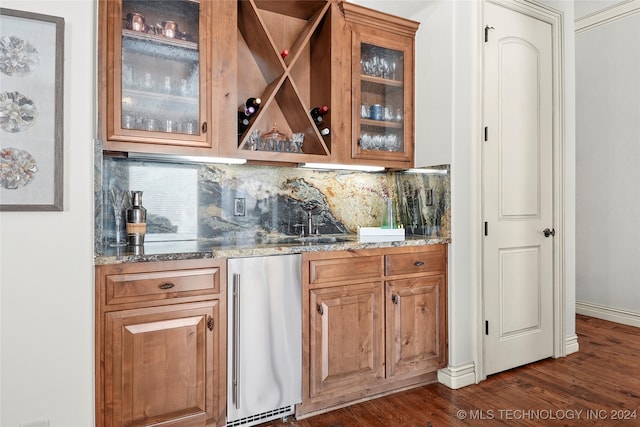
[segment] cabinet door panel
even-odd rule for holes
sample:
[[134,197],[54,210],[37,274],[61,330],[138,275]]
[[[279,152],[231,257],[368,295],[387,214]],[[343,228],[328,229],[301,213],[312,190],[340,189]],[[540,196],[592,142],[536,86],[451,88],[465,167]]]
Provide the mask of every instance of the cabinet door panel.
[[109,123],[109,140],[152,142],[158,144],[183,145],[199,147],[211,147],[206,135],[207,106],[204,95],[208,91],[206,73],[207,67],[208,25],[206,20],[210,14],[207,3],[172,0],[163,2],[162,6],[139,0],[125,0],[109,3],[113,38],[111,41],[114,51],[121,54],[113,54],[113,74],[110,78],[112,107]]
[[218,342],[219,308],[218,300],[206,302],[105,313],[105,363],[106,375],[105,394],[112,405],[107,407],[106,425],[147,425],[162,423],[169,425],[200,420],[202,424],[213,415],[214,367],[214,345]]
[[348,393],[357,384],[359,389],[384,377],[383,355],[384,347],[383,337],[382,300],[382,283],[374,282],[360,285],[312,290],[310,297],[311,332],[310,379],[310,393],[312,397],[322,394],[336,392],[337,394]]
[[443,319],[446,308],[446,300],[443,294],[445,287],[445,277],[441,276],[421,277],[387,282],[385,288],[387,324],[387,377],[392,377],[404,375],[418,375],[442,366],[445,361],[446,345],[446,332]]

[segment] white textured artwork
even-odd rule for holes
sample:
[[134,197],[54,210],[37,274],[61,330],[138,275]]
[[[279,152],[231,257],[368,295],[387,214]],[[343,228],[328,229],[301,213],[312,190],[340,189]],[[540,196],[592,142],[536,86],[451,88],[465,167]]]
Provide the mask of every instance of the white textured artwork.
[[61,85],[58,66],[60,18],[3,9],[0,18],[0,115],[0,209],[5,210],[58,210],[61,206],[60,165],[62,141],[61,99],[57,99]]
[[32,73],[37,67],[39,62],[39,56],[38,52],[29,41],[15,36],[7,36],[3,35],[0,39],[0,72],[9,76],[25,76]]

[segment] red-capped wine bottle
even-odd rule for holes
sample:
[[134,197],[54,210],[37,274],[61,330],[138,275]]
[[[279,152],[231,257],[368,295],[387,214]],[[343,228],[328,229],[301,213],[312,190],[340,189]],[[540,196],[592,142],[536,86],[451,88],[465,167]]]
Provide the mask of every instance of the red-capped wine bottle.
[[[311,117],[312,117],[317,123],[322,122],[322,116],[323,116],[327,113],[329,109],[328,106],[324,105],[321,107],[314,107],[310,112]],[[319,118],[320,120],[317,119]]]
[[284,49],[281,53],[282,54],[280,54],[283,59],[287,57],[289,54],[289,53],[288,49]]

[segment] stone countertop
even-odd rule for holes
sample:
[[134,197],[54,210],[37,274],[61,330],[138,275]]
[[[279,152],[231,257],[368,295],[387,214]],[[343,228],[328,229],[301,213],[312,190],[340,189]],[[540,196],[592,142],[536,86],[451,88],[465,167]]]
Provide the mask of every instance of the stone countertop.
[[94,260],[95,265],[162,261],[209,258],[224,258],[273,255],[321,251],[331,251],[427,245],[438,244],[447,244],[451,242],[451,238],[430,238],[426,236],[407,235],[403,241],[377,242],[360,242],[357,235],[352,235],[342,235],[322,236],[318,238],[299,239],[295,237],[287,238],[272,242],[263,242],[247,241],[239,242],[207,240],[148,242],[141,248],[123,247],[108,247],[100,254],[95,255]]

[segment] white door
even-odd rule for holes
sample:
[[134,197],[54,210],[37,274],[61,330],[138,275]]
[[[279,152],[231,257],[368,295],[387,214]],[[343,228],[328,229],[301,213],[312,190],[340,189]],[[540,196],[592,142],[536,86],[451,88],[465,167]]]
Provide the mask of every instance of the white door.
[[553,236],[545,237],[544,228],[553,231],[553,133],[552,28],[550,24],[502,6],[486,2],[484,9],[485,36],[484,51],[484,111],[485,138],[482,151],[482,177],[484,234],[483,239],[483,289],[485,326],[484,353],[484,368],[487,375],[553,356]]

